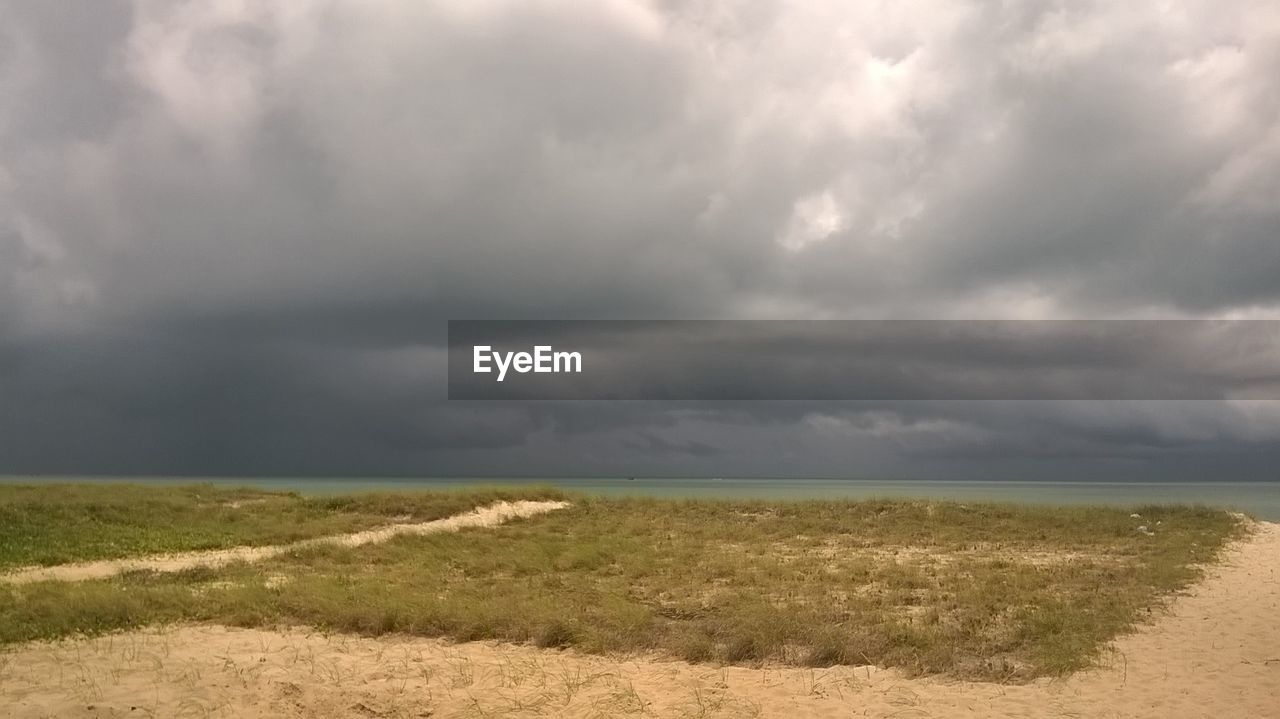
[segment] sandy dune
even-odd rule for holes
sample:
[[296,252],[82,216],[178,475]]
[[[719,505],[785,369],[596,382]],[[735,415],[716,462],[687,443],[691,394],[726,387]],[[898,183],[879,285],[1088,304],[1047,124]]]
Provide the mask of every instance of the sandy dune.
[[1093,717],[1280,717],[1280,525],[1262,524],[1250,539],[1234,546],[1206,580],[1152,624],[1118,642],[1113,666],[1067,678],[1016,686],[904,678],[895,671],[845,667],[822,669],[713,667],[644,659],[606,658],[488,643],[453,644],[419,638],[324,636],[303,630],[265,631],[196,626],[122,634],[93,640],[30,644],[0,654],[0,714],[19,717],[213,716],[220,717],[751,717]]
[[220,566],[235,561],[260,561],[295,549],[322,544],[337,544],[351,546],[382,542],[401,534],[425,534],[454,531],[464,528],[493,526],[514,518],[528,517],[569,506],[566,501],[524,501],[500,502],[468,512],[429,522],[395,524],[355,533],[317,538],[289,544],[200,551],[116,560],[106,560],[45,567],[29,567],[0,575],[0,580],[17,584],[49,580],[71,581],[106,578],[126,571],[147,570],[170,572],[201,566]]

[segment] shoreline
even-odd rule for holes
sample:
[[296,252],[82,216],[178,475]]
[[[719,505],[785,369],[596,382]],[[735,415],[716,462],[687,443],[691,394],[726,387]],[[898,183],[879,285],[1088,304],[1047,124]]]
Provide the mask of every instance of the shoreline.
[[134,484],[144,486],[188,486],[204,484],[222,488],[253,488],[270,491],[294,492],[311,498],[366,492],[446,491],[500,487],[551,487],[586,496],[789,501],[820,500],[900,499],[928,501],[989,502],[1035,505],[1066,505],[1128,508],[1151,504],[1199,504],[1245,513],[1265,521],[1280,522],[1280,481],[1090,481],[1086,480],[1042,481],[1010,479],[971,480],[963,479],[768,478],[723,477],[719,478],[637,477],[633,482],[624,477],[446,477],[424,478],[294,477],[94,477],[50,477],[0,476],[0,486],[18,484]]

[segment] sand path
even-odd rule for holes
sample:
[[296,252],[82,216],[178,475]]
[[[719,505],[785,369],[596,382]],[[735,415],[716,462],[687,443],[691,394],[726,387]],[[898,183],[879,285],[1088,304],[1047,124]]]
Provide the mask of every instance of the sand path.
[[1234,545],[1201,585],[1174,601],[1168,613],[1117,643],[1113,667],[1017,686],[907,678],[894,671],[847,667],[824,669],[714,667],[645,659],[597,657],[493,643],[460,644],[398,636],[375,638],[317,634],[302,630],[269,631],[193,626],[122,634],[90,640],[27,644],[0,654],[0,713],[18,717],[536,717],[839,717],[1203,717],[1280,718],[1280,525],[1262,524],[1250,539]]
[[327,544],[354,546],[382,542],[400,534],[426,534],[455,531],[465,528],[493,526],[514,518],[528,517],[566,507],[567,501],[522,501],[498,503],[430,522],[393,524],[355,533],[321,537],[284,545],[244,546],[221,550],[198,551],[114,560],[104,560],[44,567],[24,568],[0,575],[0,581],[18,584],[50,580],[73,581],[105,578],[128,571],[143,570],[174,572],[201,566],[215,567],[238,561],[255,562],[305,547]]

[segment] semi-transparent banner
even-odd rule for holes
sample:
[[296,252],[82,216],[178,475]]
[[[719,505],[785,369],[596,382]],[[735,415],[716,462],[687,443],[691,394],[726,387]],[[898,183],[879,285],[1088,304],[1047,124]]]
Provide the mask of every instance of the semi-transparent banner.
[[587,320],[525,321],[456,320],[449,322],[449,398],[456,399],[585,400],[590,399],[678,400],[905,399],[917,400],[974,399],[1280,399],[1280,320],[727,320],[655,321]]

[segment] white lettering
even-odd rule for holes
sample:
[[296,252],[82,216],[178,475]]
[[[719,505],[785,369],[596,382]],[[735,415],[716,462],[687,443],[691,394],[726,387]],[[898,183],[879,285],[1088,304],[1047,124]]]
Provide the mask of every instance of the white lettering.
[[494,353],[494,359],[499,371],[497,381],[501,383],[504,379],[508,369],[511,366],[513,354],[509,352],[504,355],[501,353]]
[[551,346],[545,345],[534,346],[532,355],[528,352],[506,352],[494,351],[490,345],[475,345],[473,349],[473,373],[492,373],[494,365],[497,370],[496,382],[503,382],[509,369],[521,374],[532,372],[537,373],[581,373],[583,362],[580,352],[555,352]]
[[[554,352],[553,372],[568,372],[581,373],[582,359],[580,352]],[[563,359],[563,369],[560,367]]]

